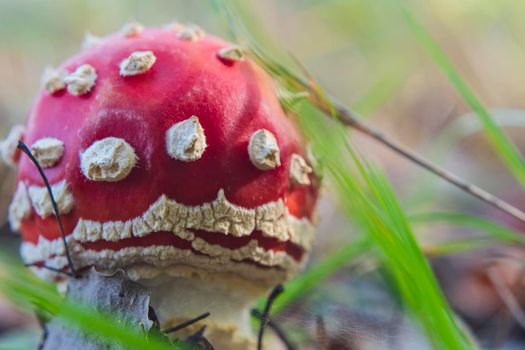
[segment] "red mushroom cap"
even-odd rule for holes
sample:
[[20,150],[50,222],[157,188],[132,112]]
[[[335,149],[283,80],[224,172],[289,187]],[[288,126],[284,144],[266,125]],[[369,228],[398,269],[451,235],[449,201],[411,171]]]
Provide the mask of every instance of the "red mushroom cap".
[[[177,274],[184,270],[200,273],[217,272],[231,273],[272,284],[284,280],[300,267],[310,248],[313,235],[311,220],[318,193],[317,181],[308,164],[303,139],[295,124],[281,109],[271,78],[234,46],[193,27],[166,29],[130,26],[95,43],[70,59],[58,69],[47,71],[42,89],[29,115],[24,134],[24,141],[40,161],[53,188],[76,268],[80,269],[95,265],[98,269],[137,268],[141,277],[161,271]],[[58,227],[44,183],[28,157],[21,157],[19,164],[18,189],[10,211],[12,225],[21,229],[23,240],[22,255],[26,262],[66,269],[67,265]]]

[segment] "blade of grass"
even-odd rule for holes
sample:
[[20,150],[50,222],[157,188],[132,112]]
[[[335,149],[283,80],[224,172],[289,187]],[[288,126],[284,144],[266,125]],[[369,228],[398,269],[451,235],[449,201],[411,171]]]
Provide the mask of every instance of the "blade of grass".
[[422,249],[427,257],[432,257],[452,255],[463,253],[470,251],[492,247],[496,244],[502,244],[500,242],[488,237],[472,237],[464,239],[460,239],[424,246]]
[[525,238],[519,233],[511,229],[504,226],[488,220],[470,215],[459,213],[434,212],[432,213],[423,213],[410,215],[409,219],[412,224],[420,225],[425,224],[439,223],[467,228],[485,233],[485,236],[477,236],[431,244],[424,247],[423,250],[427,256],[441,256],[462,253],[468,251],[492,247],[495,245],[521,245],[525,244]]
[[519,233],[509,228],[486,219],[481,218],[470,215],[458,213],[436,212],[431,213],[425,213],[413,214],[409,216],[409,220],[414,224],[442,223],[455,225],[483,232],[489,235],[488,239],[492,239],[494,241],[499,241],[511,244],[525,244],[525,237]]
[[[395,196],[385,177],[376,169],[364,162],[348,143],[344,131],[336,124],[331,127],[321,120],[309,106],[298,113],[298,117],[303,129],[313,142],[315,150],[319,152],[326,167],[335,179],[342,204],[349,216],[363,225],[380,252],[386,268],[395,282],[402,300],[411,312],[421,323],[433,345],[440,349],[469,349],[475,347],[464,334],[443,296],[423,253],[417,243],[407,219],[399,205]],[[345,157],[343,151],[349,152],[352,167],[344,162]]]
[[448,78],[452,84],[465,101],[476,113],[482,123],[485,133],[488,138],[491,145],[521,186],[525,189],[525,165],[523,161],[522,155],[515,145],[505,134],[499,127],[481,101],[470,86],[462,77],[446,54],[433,38],[430,34],[407,7],[400,3],[400,6],[406,23],[413,34],[429,55]]

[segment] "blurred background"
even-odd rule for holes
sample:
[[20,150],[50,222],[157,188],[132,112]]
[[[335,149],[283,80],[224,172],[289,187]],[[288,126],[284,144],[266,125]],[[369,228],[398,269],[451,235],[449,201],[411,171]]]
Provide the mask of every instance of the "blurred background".
[[[502,197],[518,207],[525,208],[523,192],[487,143],[475,116],[407,28],[400,13],[388,6],[389,1],[347,0],[253,0],[243,2],[250,14],[244,19],[273,47],[293,54],[331,95],[356,111],[372,125],[433,161]],[[132,19],[151,26],[161,26],[173,20],[196,23],[208,32],[223,36],[229,36],[227,23],[212,2],[172,0],[75,0],[0,0],[0,135],[5,135],[13,124],[22,123],[39,88],[41,74],[46,65],[56,65],[79,50],[85,31],[101,36],[117,30]],[[406,2],[411,10],[431,33],[501,126],[521,149],[525,149],[525,68],[525,2],[521,0],[426,0]],[[325,330],[327,349],[428,349],[426,338],[401,310],[398,299],[375,260],[362,253],[348,265],[309,292],[276,319],[302,348],[318,348],[320,328]],[[492,349],[525,349],[525,315],[520,310],[525,301],[523,271],[524,251],[515,246],[468,247],[454,251],[431,250],[434,243],[474,235],[474,231],[451,225],[415,225],[414,231],[429,257],[446,296],[468,330],[473,333],[482,347]],[[407,214],[445,210],[474,214],[522,231],[525,227],[427,173],[366,138],[352,133],[353,142],[364,156],[380,166],[388,176]],[[331,185],[327,181],[319,208],[320,224],[317,243],[310,267],[359,234],[359,229],[339,211]],[[33,348],[38,340],[38,325],[33,316],[18,309],[6,300],[0,298],[0,349]],[[19,238],[5,226],[7,209],[13,190],[13,171],[0,167],[0,222],[3,226],[0,247],[16,256]],[[513,309],[502,297],[507,291],[513,295]]]

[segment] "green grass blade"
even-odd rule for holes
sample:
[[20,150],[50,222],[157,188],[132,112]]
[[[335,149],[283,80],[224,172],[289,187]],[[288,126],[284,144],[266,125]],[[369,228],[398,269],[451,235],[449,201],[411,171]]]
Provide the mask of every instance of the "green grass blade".
[[484,236],[477,236],[436,243],[425,246],[425,253],[429,256],[439,256],[463,253],[463,252],[486,248],[496,245],[525,245],[525,238],[522,234],[504,226],[488,220],[470,215],[459,213],[435,212],[431,213],[425,213],[410,215],[409,219],[412,224],[417,225],[438,223],[452,225],[478,231],[485,234]]
[[410,215],[409,220],[415,224],[442,223],[451,224],[462,227],[480,231],[485,233],[490,237],[485,237],[494,241],[499,241],[510,244],[525,244],[525,238],[522,234],[504,226],[496,223],[489,220],[465,214],[458,213],[436,212],[431,213],[423,213]]
[[477,115],[482,123],[486,135],[490,143],[520,185],[525,189],[525,165],[521,153],[515,145],[498,126],[488,111],[472,89],[461,76],[450,59],[432,37],[425,28],[416,18],[409,9],[401,5],[403,16],[409,28],[419,42],[438,66],[446,75],[458,92]]
[[492,247],[499,242],[487,237],[473,237],[469,238],[463,239],[458,239],[430,245],[424,247],[425,254],[430,257],[453,255],[486,248]]
[[[365,227],[367,232],[379,250],[385,267],[395,282],[403,302],[422,325],[434,346],[439,349],[470,349],[475,347],[464,334],[448,305],[430,268],[415,238],[406,216],[398,203],[395,195],[384,175],[378,170],[364,162],[348,143],[343,130],[339,127],[331,127],[310,111],[303,109],[298,115],[304,130],[314,143],[314,149],[321,153],[323,162],[336,181],[342,204],[349,216]],[[344,151],[350,154],[350,164],[346,164],[343,160],[349,158],[344,156]]]

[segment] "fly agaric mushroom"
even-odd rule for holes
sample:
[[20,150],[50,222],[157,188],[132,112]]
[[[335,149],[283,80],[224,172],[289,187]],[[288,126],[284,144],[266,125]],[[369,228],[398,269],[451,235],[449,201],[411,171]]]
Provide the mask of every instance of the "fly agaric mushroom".
[[[54,71],[47,70],[42,89],[29,115],[23,138],[43,167],[53,190],[75,268],[82,272],[93,266],[99,271],[125,270],[129,277],[150,289],[152,303],[163,328],[210,310],[207,334],[218,349],[251,348],[248,305],[272,287],[288,279],[299,271],[310,251],[314,232],[312,217],[318,194],[318,183],[307,160],[305,143],[293,120],[283,112],[270,77],[237,47],[205,33],[198,27],[147,28],[134,24],[94,42]],[[23,238],[22,257],[40,276],[56,281],[67,278],[44,267],[67,270],[68,264],[49,196],[37,170],[26,156],[19,160],[18,189],[10,210],[11,225],[20,229]]]

